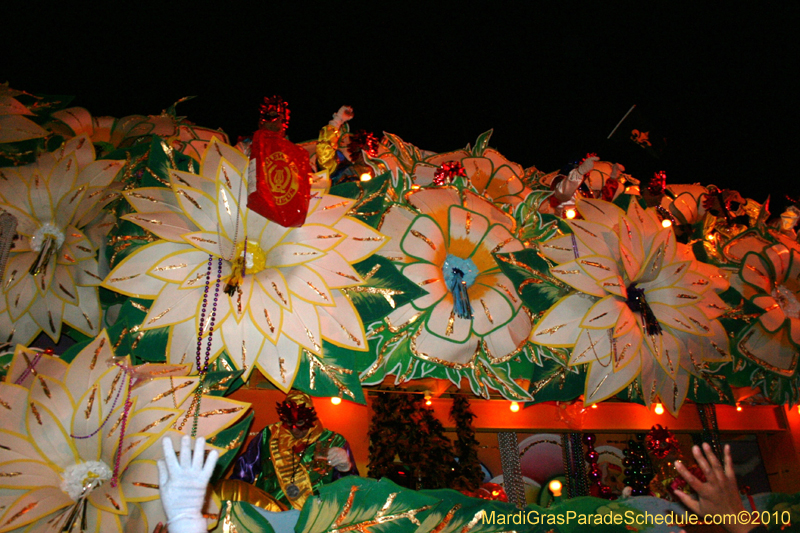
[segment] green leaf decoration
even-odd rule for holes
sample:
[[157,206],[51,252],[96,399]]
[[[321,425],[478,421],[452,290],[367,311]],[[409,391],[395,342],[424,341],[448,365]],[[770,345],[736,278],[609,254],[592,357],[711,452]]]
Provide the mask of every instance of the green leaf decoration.
[[735,404],[733,393],[728,383],[722,375],[713,374],[709,372],[701,372],[700,376],[691,375],[687,398],[696,403],[711,404],[727,404],[731,405]]
[[366,403],[357,371],[353,370],[355,366],[354,354],[352,350],[339,347],[330,343],[324,343],[323,348],[323,356],[320,357],[306,350],[302,350],[298,371],[292,386],[313,396],[339,396],[345,399],[361,404]]
[[321,488],[319,496],[307,499],[294,530],[299,533],[332,533],[336,531],[368,531],[372,533],[404,533],[417,530],[428,514],[439,502],[437,498],[403,488],[384,478],[379,481],[372,479],[349,476]]
[[558,218],[553,215],[540,213],[539,208],[542,202],[547,201],[552,194],[552,191],[546,190],[536,190],[528,195],[525,200],[518,205],[514,213],[518,226],[517,237],[525,243],[530,244],[536,242],[543,242],[552,238],[558,235],[559,227]]
[[229,466],[237,456],[242,444],[247,440],[248,432],[254,418],[254,412],[251,410],[247,416],[243,418],[235,424],[223,430],[208,440],[209,444],[226,449],[219,457],[211,480],[212,485],[216,481],[222,478]]
[[166,361],[166,353],[169,331],[167,327],[151,330],[141,331],[140,328],[152,301],[134,298],[129,298],[120,307],[118,316],[114,324],[108,328],[109,337],[114,343],[118,353],[131,355],[133,364],[152,363],[162,363]]
[[210,532],[215,533],[229,533],[233,532],[242,533],[276,533],[268,520],[251,504],[246,502],[230,501],[223,501],[220,516],[217,526]]
[[330,194],[347,198],[356,199],[355,203],[347,214],[362,221],[373,227],[377,226],[386,210],[391,203],[389,191],[392,191],[392,178],[391,173],[386,172],[366,182],[359,181],[340,183],[331,188]]
[[424,158],[417,147],[405,142],[397,135],[388,133],[384,133],[384,137],[388,142],[387,146],[390,152],[395,155],[406,173],[410,174],[415,164]]
[[501,269],[509,278],[522,298],[524,304],[535,315],[544,312],[548,309],[571,290],[567,285],[550,275],[550,265],[535,249],[527,249],[509,254],[496,254],[495,256]]
[[426,291],[403,276],[391,260],[378,255],[373,255],[367,259],[353,265],[365,282],[363,285],[342,289],[353,303],[365,323],[370,323],[382,319],[395,309],[424,295]]
[[[547,401],[570,401],[576,399],[584,392],[585,376],[585,364],[578,367],[569,367],[566,363],[569,357],[569,353],[558,353],[553,351],[550,356],[541,358],[541,365],[533,367],[533,373],[528,391],[532,398],[530,404],[541,403]],[[545,348],[536,344],[535,348]]]
[[473,157],[482,157],[489,145],[489,141],[493,133],[493,129],[491,129],[478,136],[474,146],[471,151]]
[[[417,530],[417,533],[459,533],[466,530],[472,533],[497,533],[509,531],[512,524],[504,519],[515,515],[519,515],[520,511],[512,504],[505,502],[479,499],[469,497],[459,492],[447,488],[437,490],[424,490],[419,493],[440,499],[440,503],[430,512]],[[525,522],[521,520],[516,526],[523,526]],[[527,531],[519,527],[514,527],[518,531]]]

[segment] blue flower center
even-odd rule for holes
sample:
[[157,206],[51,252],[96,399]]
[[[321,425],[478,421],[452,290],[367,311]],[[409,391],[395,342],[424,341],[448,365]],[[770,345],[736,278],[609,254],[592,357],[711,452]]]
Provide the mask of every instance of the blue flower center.
[[473,317],[471,305],[469,299],[468,288],[473,285],[479,272],[474,262],[468,258],[464,259],[448,253],[443,266],[443,272],[444,280],[446,285],[453,295],[454,301],[454,307],[453,311],[456,316],[463,319],[470,319]]

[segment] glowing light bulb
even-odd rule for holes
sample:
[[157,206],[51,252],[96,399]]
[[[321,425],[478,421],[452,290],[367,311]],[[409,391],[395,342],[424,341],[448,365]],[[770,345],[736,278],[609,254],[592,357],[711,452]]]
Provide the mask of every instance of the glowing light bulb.
[[592,404],[591,408],[593,409],[597,409],[597,404]]
[[366,172],[360,175],[360,181],[364,182],[369,181],[372,179],[372,175]]
[[424,395],[425,403],[426,406],[428,406],[432,405],[431,393],[428,391],[426,391]]
[[519,403],[514,401],[515,402],[511,402],[509,409],[513,412],[517,412],[520,410],[520,406]]
[[668,228],[672,226],[672,221],[669,219],[663,219],[661,224],[663,228]]
[[411,185],[411,189],[413,190],[417,190],[420,189],[420,186],[415,184],[416,185]]
[[342,401],[342,398],[337,396],[330,398],[331,403],[335,405],[339,405]]
[[575,218],[577,214],[575,210],[576,209],[569,208],[571,209],[566,210],[565,215],[567,219],[573,219]]
[[707,235],[706,238],[709,242],[714,242],[716,238],[715,234],[712,233],[712,234]]
[[554,497],[560,497],[562,493],[562,483],[557,479],[553,479],[548,485],[549,490],[550,490]]
[[737,401],[736,406],[736,411],[738,412],[742,411],[742,407],[741,406]]
[[660,415],[664,413],[664,408],[662,404],[661,403],[657,403],[654,410],[657,415]]

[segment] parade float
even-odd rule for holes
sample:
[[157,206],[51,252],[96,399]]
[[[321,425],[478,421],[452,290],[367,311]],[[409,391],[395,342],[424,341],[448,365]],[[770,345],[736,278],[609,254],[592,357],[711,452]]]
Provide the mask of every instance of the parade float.
[[[251,437],[278,418],[272,407],[294,389],[308,393],[324,426],[347,437],[360,473],[325,486],[301,507],[295,531],[506,531],[508,523],[480,520],[484,512],[506,517],[526,508],[542,520],[514,528],[519,531],[578,531],[580,526],[552,522],[566,512],[601,515],[682,512],[671,493],[685,489],[671,465],[695,442],[733,443],[748,481],[741,491],[755,509],[769,511],[784,521],[799,522],[800,429],[798,359],[800,352],[800,248],[794,228],[800,208],[771,214],[767,198],[747,199],[723,186],[671,184],[663,173],[638,177],[592,153],[551,174],[510,161],[490,146],[491,131],[453,152],[431,153],[386,132],[382,137],[349,128],[354,112],[341,108],[316,139],[295,145],[284,137],[290,110],[279,97],[265,99],[259,131],[234,146],[224,132],[194,125],[170,108],[157,116],[96,117],[62,98],[27,93],[0,85],[0,270],[3,274],[0,314],[3,374],[0,401],[7,420],[0,432],[0,531],[149,531],[165,519],[158,497],[159,440],[202,435],[221,457],[213,480],[220,481]],[[213,496],[205,509],[211,530],[270,531],[254,504]],[[633,131],[633,142],[646,143],[646,132]]]

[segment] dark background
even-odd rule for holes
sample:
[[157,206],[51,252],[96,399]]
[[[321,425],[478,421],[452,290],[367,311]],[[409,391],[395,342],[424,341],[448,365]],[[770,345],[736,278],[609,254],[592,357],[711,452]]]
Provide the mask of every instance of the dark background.
[[767,194],[799,196],[797,143],[800,4],[796,2],[654,3],[496,2],[449,3],[260,3],[228,2],[99,4],[93,10],[68,4],[17,2],[4,8],[0,81],[28,92],[75,95],[72,105],[85,107],[94,115],[158,114],[183,96],[198,96],[178,106],[178,113],[201,125],[225,130],[234,140],[255,130],[261,97],[279,93],[291,106],[290,136],[295,142],[312,139],[342,103],[355,107],[351,128],[393,133],[425,150],[446,151],[473,143],[481,132],[494,128],[491,145],[518,163],[550,172],[590,150],[604,157],[604,139],[633,103],[668,141],[667,159],[659,164],[668,170],[668,183],[715,183],[763,202]]

